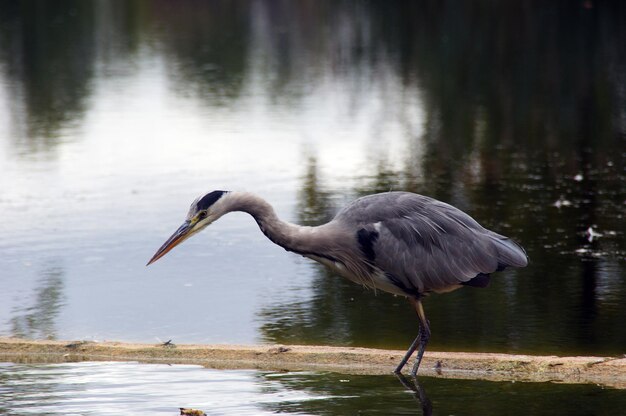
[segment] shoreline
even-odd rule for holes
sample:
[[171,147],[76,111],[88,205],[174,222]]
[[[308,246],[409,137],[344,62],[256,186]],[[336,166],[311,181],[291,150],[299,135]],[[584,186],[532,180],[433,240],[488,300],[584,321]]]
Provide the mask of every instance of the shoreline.
[[[273,371],[328,371],[350,374],[364,374],[369,375],[390,374],[403,356],[405,351],[352,347],[306,346],[298,345],[245,345],[145,344],[114,342],[32,340],[0,337],[0,362],[31,363],[52,363],[94,361],[134,361],[148,363],[179,364],[195,364],[218,369],[255,369]],[[475,353],[426,351],[418,375],[431,377],[501,381],[554,382],[577,384],[591,383],[613,388],[626,389],[626,357],[582,356],[567,357],[490,353]]]

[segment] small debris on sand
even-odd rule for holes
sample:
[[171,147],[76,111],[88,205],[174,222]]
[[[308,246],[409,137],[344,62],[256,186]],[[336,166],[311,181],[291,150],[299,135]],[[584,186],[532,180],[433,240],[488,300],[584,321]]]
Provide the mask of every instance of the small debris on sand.
[[268,352],[273,354],[277,354],[286,352],[290,351],[290,348],[287,348],[283,346],[277,346],[279,347],[271,348],[268,351]]
[[180,408],[180,415],[191,416],[206,416],[206,413],[202,412],[204,411],[188,408]]

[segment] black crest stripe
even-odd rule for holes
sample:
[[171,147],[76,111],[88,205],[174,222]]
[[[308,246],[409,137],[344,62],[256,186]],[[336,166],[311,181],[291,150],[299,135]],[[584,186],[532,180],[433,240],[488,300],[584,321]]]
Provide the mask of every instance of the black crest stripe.
[[224,195],[228,191],[224,191],[216,190],[218,191],[213,191],[207,194],[197,201],[197,210],[205,210],[211,206]]

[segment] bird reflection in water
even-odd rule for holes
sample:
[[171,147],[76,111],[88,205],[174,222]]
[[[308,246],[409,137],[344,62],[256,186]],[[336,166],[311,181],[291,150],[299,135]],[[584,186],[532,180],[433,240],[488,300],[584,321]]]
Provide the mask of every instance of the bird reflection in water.
[[428,397],[427,398],[426,392],[419,382],[416,377],[412,377],[409,379],[401,373],[396,373],[396,376],[403,386],[408,390],[412,391],[415,397],[421,406],[423,416],[431,416],[433,413],[433,408],[432,403]]

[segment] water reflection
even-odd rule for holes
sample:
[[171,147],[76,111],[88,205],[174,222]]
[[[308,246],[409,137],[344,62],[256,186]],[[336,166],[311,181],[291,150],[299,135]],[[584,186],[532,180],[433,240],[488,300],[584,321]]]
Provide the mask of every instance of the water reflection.
[[297,206],[298,224],[313,226],[319,225],[330,221],[336,213],[336,208],[331,200],[332,195],[328,192],[324,190],[324,184],[320,176],[319,168],[317,165],[317,157],[308,156],[306,167],[306,171],[302,179],[302,185],[299,193]]
[[0,364],[0,413],[13,415],[36,414],[56,415],[79,414],[106,415],[133,414],[176,415],[180,406],[204,410],[208,415],[269,415],[273,414],[342,415],[364,414],[373,415],[427,415],[434,414],[477,415],[515,415],[543,414],[577,416],[618,414],[626,403],[626,394],[620,390],[606,389],[596,386],[541,383],[519,383],[421,378],[419,386],[406,379],[406,387],[394,376],[364,376],[329,373],[236,371],[213,370],[190,365],[160,365],[104,362],[100,363],[72,363],[43,365],[23,364]]
[[[211,234],[211,246],[190,243],[185,250],[196,260],[161,265],[148,273],[142,268],[148,253],[175,224],[172,215],[207,187],[257,190],[275,203],[282,216],[308,225],[324,222],[351,198],[376,191],[409,190],[431,195],[466,210],[488,227],[519,239],[530,253],[531,268],[501,274],[488,290],[465,290],[426,301],[434,332],[431,348],[618,354],[626,343],[621,317],[625,314],[626,239],[624,234],[626,97],[624,10],[616,2],[494,3],[459,1],[396,2],[393,7],[375,2],[104,1],[94,2],[21,0],[0,7],[0,107],[0,151],[3,223],[0,268],[12,270],[0,278],[5,286],[31,272],[17,264],[22,257],[42,263],[62,254],[66,284],[39,281],[41,293],[69,290],[73,315],[88,316],[90,308],[121,311],[130,304],[143,312],[171,302],[172,292],[190,299],[184,310],[169,307],[147,331],[144,319],[112,337],[134,339],[147,332],[172,332],[191,316],[204,318],[174,341],[334,343],[405,348],[417,330],[413,315],[402,299],[369,293],[298,259],[282,257],[251,234],[257,230],[231,223]],[[27,325],[29,312],[13,307],[9,332],[34,337],[54,336],[54,331]],[[72,290],[84,280],[106,286],[107,297]],[[234,322],[241,322],[242,339],[226,339]],[[245,312],[224,311],[224,303],[238,303]],[[95,323],[76,336],[100,332]],[[602,236],[590,240],[585,234],[590,227]],[[180,295],[181,286],[202,289]],[[28,221],[45,211],[46,221]],[[134,293],[130,302],[120,293]],[[135,322],[118,315],[118,322]],[[67,326],[60,333],[75,335]]]
[[0,13],[0,54],[4,73],[9,79],[9,93],[14,101],[12,108],[15,129],[12,133],[16,146],[30,152],[48,150],[58,142],[59,131],[80,119],[86,110],[94,68],[94,19],[93,6],[86,2],[72,0],[60,2],[19,1],[4,4]]
[[[313,396],[320,395],[331,400],[309,400],[298,402],[278,402],[264,406],[278,413],[286,413],[324,415],[366,414],[370,415],[428,415],[432,414],[455,415],[526,415],[530,414],[581,415],[589,414],[600,415],[609,415],[619,412],[626,398],[623,391],[604,389],[594,386],[570,385],[540,383],[485,382],[421,377],[418,385],[407,379],[405,385],[393,376],[361,376],[326,373],[286,373],[282,374],[267,374],[261,377],[280,383],[280,387],[292,391],[301,391]],[[276,391],[274,385],[270,392]]]
[[[11,335],[17,337],[32,339],[56,339],[56,320],[65,302],[64,289],[64,273],[62,268],[54,266],[43,272],[42,276],[36,284],[32,298],[33,305],[26,305],[22,304],[15,308],[10,319]],[[25,302],[31,302],[30,299]]]
[[421,385],[418,379],[414,377],[410,379],[406,377],[401,373],[395,375],[404,387],[409,390],[414,392],[414,395],[421,407],[423,416],[431,416],[433,413],[433,408],[431,400],[428,397],[425,390]]
[[199,2],[191,0],[182,2],[158,1],[151,9],[151,25],[154,29],[155,37],[163,46],[168,57],[168,69],[174,83],[173,88],[181,94],[195,96],[207,101],[212,105],[233,105],[232,101],[239,97],[250,70],[249,55],[250,41],[250,15],[247,11],[249,2]]

